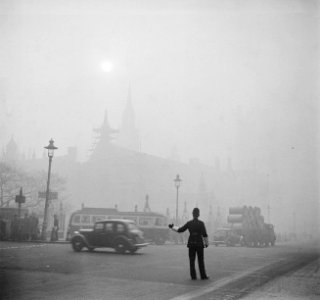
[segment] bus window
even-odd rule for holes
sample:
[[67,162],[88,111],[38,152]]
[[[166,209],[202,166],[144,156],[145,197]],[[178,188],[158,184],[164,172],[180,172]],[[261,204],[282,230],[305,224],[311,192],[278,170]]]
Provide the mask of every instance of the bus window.
[[99,215],[97,216],[92,216],[92,223],[94,223],[100,221],[105,220],[105,216]]
[[81,218],[81,223],[84,224],[90,224],[90,215],[82,215]]
[[126,219],[134,221],[136,224],[137,222],[137,217],[133,217],[129,216],[124,219]]
[[75,215],[73,218],[73,222],[71,223],[75,223],[79,224],[80,222],[80,215]]
[[148,218],[140,217],[139,221],[139,225],[146,226],[152,226],[154,223],[152,218]]

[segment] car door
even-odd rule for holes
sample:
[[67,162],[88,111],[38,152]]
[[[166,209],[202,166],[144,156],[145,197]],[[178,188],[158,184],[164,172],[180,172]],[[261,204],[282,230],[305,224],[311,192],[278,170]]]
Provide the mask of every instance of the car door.
[[96,223],[94,226],[94,232],[93,241],[90,243],[93,244],[95,246],[100,247],[104,246],[105,234],[105,224],[103,223]]
[[115,234],[115,223],[110,221],[111,222],[105,222],[105,232],[103,240],[105,248],[106,247],[113,247],[113,244],[112,244]]

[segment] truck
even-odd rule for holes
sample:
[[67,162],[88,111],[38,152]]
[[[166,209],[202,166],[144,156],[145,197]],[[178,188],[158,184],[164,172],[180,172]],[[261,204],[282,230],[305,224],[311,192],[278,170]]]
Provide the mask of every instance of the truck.
[[233,230],[243,237],[243,245],[250,247],[266,247],[275,245],[276,237],[273,224],[265,223],[264,218],[261,214],[261,210],[259,207],[245,206],[240,207],[229,207],[228,223]]

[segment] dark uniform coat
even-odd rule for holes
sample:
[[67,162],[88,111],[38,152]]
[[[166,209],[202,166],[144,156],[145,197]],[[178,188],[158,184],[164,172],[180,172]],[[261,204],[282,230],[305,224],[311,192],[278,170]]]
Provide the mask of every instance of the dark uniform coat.
[[190,233],[188,241],[187,247],[198,248],[204,248],[204,244],[203,239],[208,237],[204,223],[201,220],[195,219],[189,221],[183,226],[178,229],[177,232],[183,232],[187,230],[188,229]]

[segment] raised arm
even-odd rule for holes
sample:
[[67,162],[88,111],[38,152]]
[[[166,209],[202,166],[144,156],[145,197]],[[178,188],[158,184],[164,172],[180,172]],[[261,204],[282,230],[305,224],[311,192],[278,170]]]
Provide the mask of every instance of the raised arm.
[[170,229],[179,233],[186,231],[188,228],[188,223],[187,223],[181,227],[175,226],[173,225],[175,224],[169,224],[168,226]]

